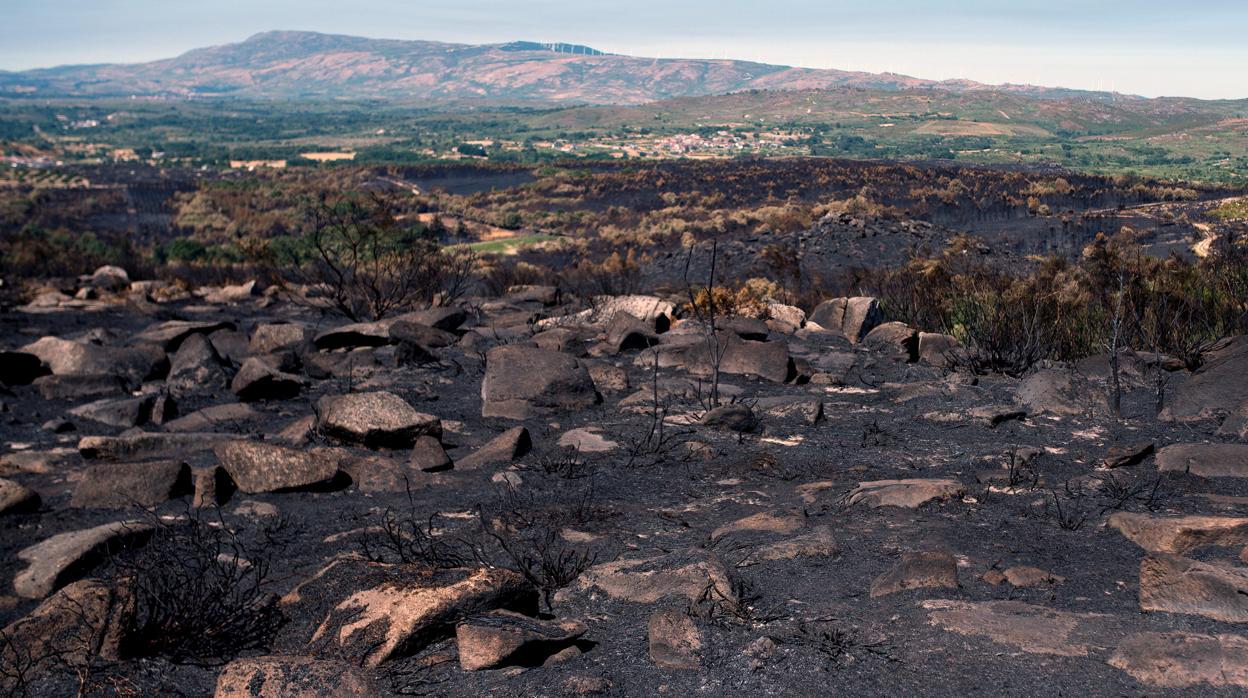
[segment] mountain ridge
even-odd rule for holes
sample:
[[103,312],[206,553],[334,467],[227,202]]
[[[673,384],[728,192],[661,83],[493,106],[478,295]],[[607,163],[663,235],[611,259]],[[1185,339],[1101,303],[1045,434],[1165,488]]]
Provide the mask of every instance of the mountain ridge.
[[142,63],[73,65],[14,72],[0,71],[0,97],[201,97],[407,99],[435,102],[480,101],[502,104],[597,105],[633,105],[674,98],[707,96],[752,90],[784,91],[852,87],[883,90],[936,89],[957,92],[991,91],[1023,94],[1038,98],[1145,99],[1128,95],[1032,85],[991,85],[963,79],[935,81],[898,74],[795,67],[731,59],[649,58],[611,54],[578,44],[515,41],[498,44],[462,44],[425,40],[382,39],[304,31],[272,31],[256,34],[240,42],[193,49],[175,57]]

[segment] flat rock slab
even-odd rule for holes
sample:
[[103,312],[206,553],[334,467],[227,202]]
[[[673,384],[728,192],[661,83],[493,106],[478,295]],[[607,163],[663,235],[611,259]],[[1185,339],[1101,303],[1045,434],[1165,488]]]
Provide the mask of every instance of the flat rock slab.
[[723,536],[735,533],[760,532],[784,535],[793,533],[804,527],[806,522],[805,517],[799,513],[791,512],[761,512],[721,526],[712,531],[710,538],[715,540]]
[[1248,545],[1248,518],[1204,516],[1159,517],[1127,512],[1117,512],[1108,518],[1108,525],[1121,533],[1146,551],[1179,554],[1206,547],[1236,547]]
[[251,441],[236,440],[217,445],[213,450],[218,460],[240,491],[250,494],[308,489],[335,489],[346,485],[341,476],[339,453],[328,449],[298,449]]
[[382,694],[365,671],[344,662],[306,657],[278,656],[263,656],[237,659],[224,666],[218,678],[214,698],[301,698],[317,695],[331,695],[343,698],[377,698]]
[[418,652],[430,644],[451,636],[458,621],[494,609],[533,605],[537,594],[519,574],[504,569],[479,569],[465,572],[461,580],[444,585],[416,583],[409,585],[390,583],[356,592],[335,607],[314,633],[310,646],[315,655],[344,659],[363,666],[375,667],[388,661]]
[[872,583],[870,590],[870,597],[875,598],[913,589],[958,589],[957,561],[951,554],[943,552],[912,552],[904,554],[898,562],[888,571],[876,578]]
[[[20,648],[24,656],[34,660],[26,668],[26,678],[33,678],[39,671],[63,669],[62,660],[83,658],[88,648],[102,659],[114,661],[121,659],[121,648],[128,623],[134,612],[133,597],[122,589],[97,580],[84,579],[69,584],[52,594],[27,615],[0,630],[0,634],[6,641],[5,669],[11,668],[14,655],[12,648]],[[12,695],[27,695],[19,691]]]
[[12,480],[0,479],[0,515],[37,512],[41,505],[40,495],[34,491]]
[[153,527],[141,521],[120,521],[101,525],[93,528],[57,534],[39,543],[24,549],[17,554],[18,559],[28,563],[28,567],[16,575],[13,584],[15,592],[23,598],[39,599],[86,574],[109,551],[145,542],[151,535]]
[[70,409],[68,415],[124,429],[141,425],[148,421],[152,414],[152,410],[157,398],[155,394],[140,397],[119,399],[106,399],[93,402]]
[[363,444],[368,447],[410,448],[421,435],[442,436],[442,423],[437,417],[419,412],[399,396],[388,392],[377,392],[355,393],[322,397],[317,404],[317,428],[323,435],[347,442]]
[[611,440],[602,434],[602,430],[595,427],[584,427],[569,430],[560,436],[557,444],[562,447],[571,448],[583,453],[603,453],[610,452],[619,447],[619,442]]
[[650,659],[658,666],[665,669],[690,670],[697,670],[702,667],[701,656],[704,644],[702,635],[694,621],[682,608],[665,608],[654,612],[649,618],[647,632]]
[[1203,684],[1216,687],[1229,686],[1248,688],[1248,638],[1232,634],[1211,635],[1177,632],[1145,632],[1130,635],[1124,638],[1108,661],[1110,665],[1127,673],[1142,683],[1164,688],[1192,688]]
[[726,569],[713,555],[698,551],[680,551],[660,557],[631,560],[619,560],[598,565],[585,572],[576,582],[583,589],[596,588],[613,598],[639,603],[653,603],[666,598],[682,598],[696,602],[709,592],[721,600],[736,603],[736,596]]
[[190,494],[192,490],[191,470],[186,464],[179,461],[156,461],[140,463],[105,463],[89,466],[74,491],[70,506],[82,508],[125,508],[133,506],[153,507],[175,498]]
[[1161,448],[1155,458],[1159,472],[1186,472],[1201,477],[1248,477],[1248,444],[1177,444]]
[[946,479],[906,479],[863,482],[853,491],[848,494],[847,503],[853,505],[862,502],[874,508],[885,506],[905,508],[916,508],[928,502],[959,498],[965,494],[965,487],[957,481]]
[[1112,617],[1101,614],[1066,612],[1016,601],[970,602],[940,599],[921,601],[921,607],[928,611],[930,624],[958,634],[986,637],[997,643],[1007,645],[1027,653],[1075,657],[1086,657],[1092,651],[1103,647],[1105,638],[1114,636]]
[[168,357],[161,349],[154,347],[110,347],[62,339],[55,337],[45,337],[22,348],[23,352],[37,355],[54,375],[71,375],[116,376],[138,381],[161,376],[169,367]]
[[523,666],[537,666],[572,644],[586,632],[586,625],[576,620],[543,620],[504,610],[497,610],[465,620],[456,626],[456,636],[460,665],[466,671],[490,669],[513,664]]
[[1221,621],[1237,623],[1248,622],[1248,568],[1242,568],[1211,564],[1164,553],[1155,553],[1143,559],[1140,569],[1139,605],[1142,610],[1199,615]]

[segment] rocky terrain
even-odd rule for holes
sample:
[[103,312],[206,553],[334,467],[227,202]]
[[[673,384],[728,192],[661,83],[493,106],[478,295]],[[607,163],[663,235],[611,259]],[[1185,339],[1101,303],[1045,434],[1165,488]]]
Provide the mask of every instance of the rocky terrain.
[[0,528],[0,689],[20,694],[281,696],[302,695],[825,695],[835,687],[859,695],[1240,695],[1248,681],[1248,432],[1248,340],[1234,337],[1213,348],[1196,374],[1161,355],[1123,354],[1123,416],[1107,409],[1108,358],[1042,366],[1020,379],[962,373],[954,339],[885,321],[874,298],[829,299],[808,311],[772,303],[759,318],[692,315],[680,297],[572,298],[551,287],[530,286],[368,323],[347,324],[279,291],[252,284],[185,291],[106,268],[0,315]]

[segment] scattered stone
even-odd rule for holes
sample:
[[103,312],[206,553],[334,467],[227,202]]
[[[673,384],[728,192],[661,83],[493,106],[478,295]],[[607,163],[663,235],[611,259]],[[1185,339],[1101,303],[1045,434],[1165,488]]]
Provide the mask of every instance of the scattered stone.
[[487,611],[502,608],[532,607],[536,602],[536,592],[515,572],[498,568],[461,571],[461,580],[445,585],[414,580],[408,584],[390,583],[356,592],[336,606],[313,634],[311,648],[315,655],[340,658],[368,667],[375,667],[388,661],[418,652],[430,644],[451,636],[458,621]]
[[1197,444],[1178,444],[1164,447],[1157,452],[1155,459],[1160,472],[1184,472],[1201,477],[1248,477],[1248,444]]
[[385,346],[390,343],[389,327],[391,323],[383,321],[373,322],[355,323],[342,326],[321,332],[315,336],[313,341],[316,348],[323,351],[348,348]]
[[882,321],[882,315],[876,299],[868,297],[855,297],[853,298],[838,298],[825,301],[815,308],[809,316],[809,322],[816,324],[825,329],[839,334],[847,338],[853,343],[858,343],[877,325]]
[[491,349],[487,354],[486,371],[481,389],[483,417],[500,417],[519,420],[548,415],[561,411],[583,409],[599,403],[601,399],[584,364],[572,356],[519,345],[506,345]]
[[1130,634],[1122,640],[1108,662],[1112,666],[1126,672],[1138,681],[1157,687],[1180,689],[1206,684],[1214,687],[1229,686],[1248,688],[1248,638],[1231,634],[1211,635],[1180,632],[1143,632]]
[[219,507],[227,503],[236,487],[225,470],[217,465],[212,467],[193,469],[191,474],[193,493],[192,506],[196,508],[206,508]]
[[128,546],[141,545],[149,538],[153,530],[150,525],[139,521],[122,521],[105,524],[91,528],[57,534],[17,553],[18,559],[27,563],[27,567],[16,575],[13,582],[14,591],[23,598],[39,599],[88,573],[90,569],[108,554]]
[[253,298],[259,295],[259,289],[257,281],[253,280],[243,284],[235,285],[229,285],[209,290],[202,296],[204,302],[221,305],[239,303]]
[[807,426],[813,426],[825,420],[825,414],[823,401],[815,398],[791,397],[760,398],[755,401],[754,407],[768,416],[778,420],[791,419],[797,419]]
[[343,441],[362,444],[371,448],[411,448],[419,436],[426,435],[440,437],[442,433],[441,421],[437,417],[419,412],[399,396],[385,391],[323,396],[317,403],[317,428],[323,435]]
[[1163,553],[1152,553],[1141,562],[1139,601],[1141,610],[1200,615],[1225,622],[1248,622],[1248,569],[1210,564]]
[[298,376],[276,370],[257,357],[247,359],[242,365],[231,383],[231,391],[243,401],[274,400],[286,400],[297,396],[303,387],[303,380]]
[[32,513],[38,511],[41,505],[41,498],[36,492],[12,480],[0,479],[0,516],[14,514]]
[[650,617],[648,623],[648,632],[649,654],[653,662],[662,669],[696,670],[701,668],[701,654],[703,647],[702,635],[691,617],[681,608],[666,608],[654,612]]
[[467,456],[455,462],[455,468],[461,470],[469,470],[512,461],[525,455],[533,447],[528,430],[523,427],[514,427],[497,436]]
[[929,588],[942,589],[958,589],[957,561],[951,554],[944,552],[912,552],[904,554],[896,565],[873,581],[870,590],[870,597],[875,598],[913,589]]
[[460,622],[456,628],[456,639],[461,667],[466,671],[492,669],[508,665],[533,666],[541,665],[554,655],[570,646],[587,631],[585,625],[577,621],[543,621],[506,610],[496,610]]
[[424,435],[417,438],[413,446],[409,462],[411,467],[424,472],[437,472],[450,469],[454,466],[451,458],[447,455],[439,439],[428,435]]
[[1127,512],[1117,512],[1108,518],[1108,525],[1121,533],[1146,551],[1181,555],[1204,547],[1236,547],[1248,545],[1248,518],[1201,516],[1169,517],[1157,517]]
[[596,389],[600,392],[621,392],[629,389],[630,385],[627,372],[622,368],[606,363],[596,361],[587,363],[587,368]]
[[236,659],[225,666],[218,677],[214,698],[304,698],[316,695],[331,695],[342,698],[376,698],[382,695],[366,672],[345,662],[304,657],[276,656],[261,656]]
[[339,454],[327,449],[294,449],[260,442],[235,440],[214,446],[213,450],[221,465],[242,492],[252,494],[307,489],[340,489],[348,484],[341,475]]
[[267,323],[256,326],[250,338],[248,347],[251,353],[258,355],[268,354],[286,350],[298,351],[302,350],[309,340],[309,330],[305,325],[293,323]]
[[613,598],[640,603],[653,603],[666,598],[682,598],[697,602],[707,591],[730,603],[736,603],[736,596],[726,570],[717,558],[704,552],[691,550],[670,553],[661,557],[631,560],[618,560],[597,565],[583,574],[576,582],[582,588],[597,588]]
[[93,465],[87,468],[82,479],[75,489],[69,505],[81,508],[127,508],[133,506],[153,507],[175,498],[193,493],[190,468],[184,463],[177,461],[158,461],[143,463],[110,463]]
[[557,442],[560,447],[572,448],[581,453],[604,453],[612,451],[618,447],[620,443],[608,439],[601,434],[602,430],[596,427],[583,427],[569,430],[563,434]]
[[717,407],[707,411],[699,420],[699,425],[710,428],[727,430],[746,433],[754,431],[758,426],[758,421],[753,411],[747,404],[732,404]]
[[1060,584],[1066,580],[1062,577],[1054,575],[1047,571],[1039,568],[1027,566],[1015,566],[1005,570],[1003,574],[1005,581],[1015,587],[1026,588]]
[[121,267],[110,265],[106,265],[98,268],[94,271],[89,280],[91,287],[114,292],[125,290],[129,287],[131,282],[127,271]]
[[965,488],[957,481],[946,479],[905,479],[862,482],[848,496],[847,501],[851,506],[863,501],[873,508],[888,506],[913,509],[932,501],[941,501],[953,498],[961,498],[965,493]]

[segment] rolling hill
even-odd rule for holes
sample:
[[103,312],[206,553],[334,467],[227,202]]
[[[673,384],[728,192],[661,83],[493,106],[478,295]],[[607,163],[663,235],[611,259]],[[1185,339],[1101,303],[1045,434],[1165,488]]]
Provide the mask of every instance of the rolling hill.
[[950,91],[1002,91],[1044,97],[1063,97],[1079,93],[1072,90],[1009,85],[991,86],[966,80],[930,81],[899,75],[788,67],[736,60],[658,59],[605,54],[585,46],[515,41],[508,44],[470,45],[423,41],[389,40],[305,32],[282,31],[258,34],[238,43],[193,50],[175,58],[145,63],[68,66],[19,72],[0,72],[0,97],[238,96],[279,99],[308,98],[424,100],[434,102],[476,102],[500,104],[638,104],[664,99],[724,94],[746,90],[806,90],[845,87],[883,90],[934,88]]

